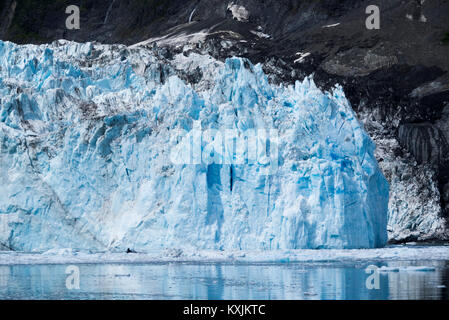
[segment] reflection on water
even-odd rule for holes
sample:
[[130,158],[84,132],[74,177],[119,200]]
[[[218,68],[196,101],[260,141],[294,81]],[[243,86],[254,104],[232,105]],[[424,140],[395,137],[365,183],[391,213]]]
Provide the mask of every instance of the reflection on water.
[[[265,264],[261,265],[235,264],[184,264],[180,263],[139,265],[103,264],[78,265],[80,272],[80,290],[70,290],[66,288],[66,265],[40,265],[0,266],[0,299],[245,299],[388,299],[448,299],[449,261],[420,261],[418,262],[402,262],[346,264]],[[370,290],[366,288],[366,280],[369,275],[365,272],[366,266],[373,265],[395,267],[402,266],[428,266],[436,268],[431,271],[404,271],[380,273],[380,290]]]

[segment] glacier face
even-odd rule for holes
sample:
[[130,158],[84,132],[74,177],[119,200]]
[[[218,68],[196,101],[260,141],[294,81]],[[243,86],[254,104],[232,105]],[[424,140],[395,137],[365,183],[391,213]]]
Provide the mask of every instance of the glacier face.
[[[199,54],[169,56],[160,49],[59,41],[50,45],[36,46],[20,46],[7,42],[0,42],[0,169],[0,242],[3,247],[25,251],[42,251],[57,248],[72,248],[80,250],[125,250],[129,248],[142,252],[177,248],[219,250],[265,250],[311,248],[370,248],[383,246],[387,240],[388,184],[381,172],[373,155],[375,146],[357,120],[340,87],[329,93],[322,93],[310,78],[289,87],[270,85],[261,67],[241,58],[230,58],[224,63]],[[233,152],[242,144],[250,146],[249,139],[237,140],[250,132],[277,132],[274,139],[257,138],[256,154],[264,154],[270,161],[249,161],[250,148],[240,153],[246,160],[235,161]],[[228,131],[237,135],[235,140],[228,141],[219,133]],[[216,132],[214,143],[204,136],[205,132]],[[183,161],[185,154],[198,160],[198,151],[200,161]],[[188,139],[198,146],[183,144]],[[200,132],[199,137],[190,132]]]

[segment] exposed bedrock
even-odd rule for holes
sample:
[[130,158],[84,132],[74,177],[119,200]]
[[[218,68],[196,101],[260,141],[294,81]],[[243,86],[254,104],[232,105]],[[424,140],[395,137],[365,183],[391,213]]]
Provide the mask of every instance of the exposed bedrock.
[[449,153],[449,147],[446,138],[440,129],[430,123],[420,123],[418,124],[404,124],[399,126],[398,137],[402,145],[411,152],[419,163],[429,163],[438,165],[442,164],[443,165],[448,161]]

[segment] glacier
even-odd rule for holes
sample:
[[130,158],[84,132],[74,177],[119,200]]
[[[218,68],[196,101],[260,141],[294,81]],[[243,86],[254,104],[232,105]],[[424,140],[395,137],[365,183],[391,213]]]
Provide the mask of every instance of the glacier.
[[[138,252],[161,251],[171,249],[194,250],[221,250],[357,249],[383,247],[387,241],[389,186],[374,157],[375,146],[357,119],[340,86],[329,92],[322,92],[309,77],[290,86],[270,84],[260,65],[254,65],[245,58],[234,57],[222,62],[205,55],[180,53],[174,55],[158,47],[133,47],[72,42],[61,40],[47,45],[18,45],[0,40],[0,248],[18,251],[35,252],[66,248],[96,252],[134,250]],[[233,161],[234,142],[215,137],[214,146],[226,145],[224,149],[212,148],[211,153],[222,161],[183,161],[183,153],[207,153],[211,143],[202,136],[197,149],[182,145],[189,134],[182,137],[176,132],[196,132],[222,132],[228,130],[240,137],[253,130],[276,131],[276,138],[257,141],[257,152],[269,157],[271,162],[257,161]],[[248,157],[248,149],[241,154]]]

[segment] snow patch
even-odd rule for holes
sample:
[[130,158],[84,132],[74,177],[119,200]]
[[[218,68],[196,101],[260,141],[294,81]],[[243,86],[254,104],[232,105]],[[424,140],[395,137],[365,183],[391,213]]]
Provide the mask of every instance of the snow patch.
[[271,36],[262,32],[258,31],[251,30],[250,32],[255,35],[256,35],[260,38],[263,38],[267,39],[271,37]]
[[249,18],[250,14],[248,10],[243,6],[235,4],[232,2],[227,6],[227,10],[231,11],[232,14],[234,19],[235,19],[242,22],[247,22]]
[[341,24],[342,23],[334,23],[336,24],[332,24],[321,27],[323,28],[332,28],[337,26]]
[[193,15],[194,15],[196,11],[196,7],[191,13],[189,17],[189,18],[188,22],[191,23],[192,21]]
[[312,54],[308,52],[309,53],[303,53],[299,52],[295,54],[301,56],[298,59],[294,60],[294,63],[300,63],[304,62],[305,58],[306,58]]
[[135,48],[141,46],[150,45],[154,43],[160,46],[171,46],[178,47],[183,46],[187,44],[195,44],[201,42],[203,42],[210,33],[206,30],[202,30],[202,31],[195,33],[188,34],[184,33],[176,34],[170,34],[160,37],[152,38],[130,46],[131,48]]

